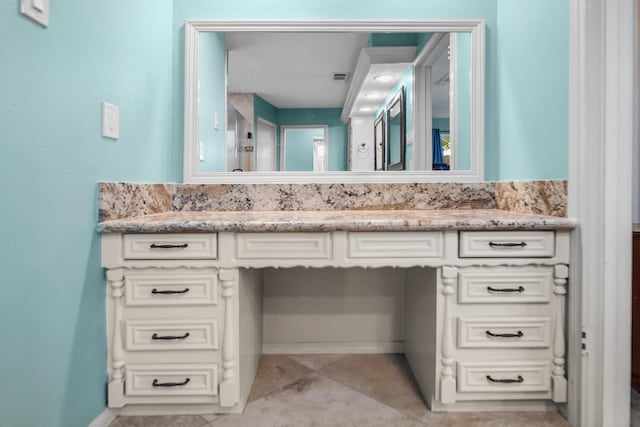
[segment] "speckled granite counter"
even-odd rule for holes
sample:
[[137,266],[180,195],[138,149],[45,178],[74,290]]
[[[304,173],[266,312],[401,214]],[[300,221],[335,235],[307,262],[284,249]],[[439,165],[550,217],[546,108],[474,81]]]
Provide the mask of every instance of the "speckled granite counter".
[[420,231],[453,229],[468,230],[509,230],[530,229],[541,230],[574,228],[576,224],[574,220],[562,217],[538,215],[491,209],[453,210],[371,210],[317,211],[212,211],[170,212],[99,222],[98,231],[103,233],[116,232],[150,233],[155,232],[216,232],[229,231],[233,232],[358,231]]

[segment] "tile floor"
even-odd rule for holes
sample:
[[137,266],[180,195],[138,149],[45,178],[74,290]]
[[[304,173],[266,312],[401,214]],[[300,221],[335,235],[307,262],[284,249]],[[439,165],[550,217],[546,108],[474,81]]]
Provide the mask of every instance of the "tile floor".
[[434,414],[428,411],[402,354],[376,354],[367,355],[263,355],[244,415],[200,416],[163,416],[117,417],[110,427],[234,427],[238,426],[257,427],[351,426],[356,427],[427,427],[455,426],[482,427],[543,427],[570,426],[558,413],[527,413],[523,412]]

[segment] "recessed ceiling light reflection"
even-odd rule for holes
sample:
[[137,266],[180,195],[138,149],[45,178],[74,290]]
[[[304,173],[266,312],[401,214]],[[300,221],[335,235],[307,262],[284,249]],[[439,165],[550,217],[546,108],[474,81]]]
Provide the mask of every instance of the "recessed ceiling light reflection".
[[393,75],[389,74],[381,74],[374,76],[374,80],[379,82],[383,82],[384,83],[393,81],[395,78]]
[[366,93],[362,96],[366,99],[372,99],[370,100],[380,99],[382,96],[382,94],[378,92],[369,92],[371,93]]
[[368,107],[366,106],[364,107],[360,107],[358,110],[358,111],[363,112],[369,112],[373,111],[372,107]]

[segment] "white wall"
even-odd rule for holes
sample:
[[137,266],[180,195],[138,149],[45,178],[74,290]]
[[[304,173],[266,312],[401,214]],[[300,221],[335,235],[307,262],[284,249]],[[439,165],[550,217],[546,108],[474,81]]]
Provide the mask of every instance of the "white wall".
[[359,268],[341,269],[330,268],[316,269],[293,268],[289,269],[265,269],[264,274],[264,298],[263,335],[265,352],[278,353],[312,352],[320,347],[323,352],[373,352],[394,351],[403,342],[404,291],[405,269],[363,269]]

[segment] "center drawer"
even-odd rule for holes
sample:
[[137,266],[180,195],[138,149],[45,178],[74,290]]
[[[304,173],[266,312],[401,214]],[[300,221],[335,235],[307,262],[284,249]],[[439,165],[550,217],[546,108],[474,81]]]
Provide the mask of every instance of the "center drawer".
[[458,348],[548,348],[551,344],[551,317],[459,317],[458,322]]
[[331,235],[328,233],[238,233],[236,236],[236,257],[243,260],[252,259],[330,259],[332,251],[331,244]]
[[347,253],[349,258],[439,258],[443,256],[443,240],[441,232],[350,232],[348,235],[348,249]]

